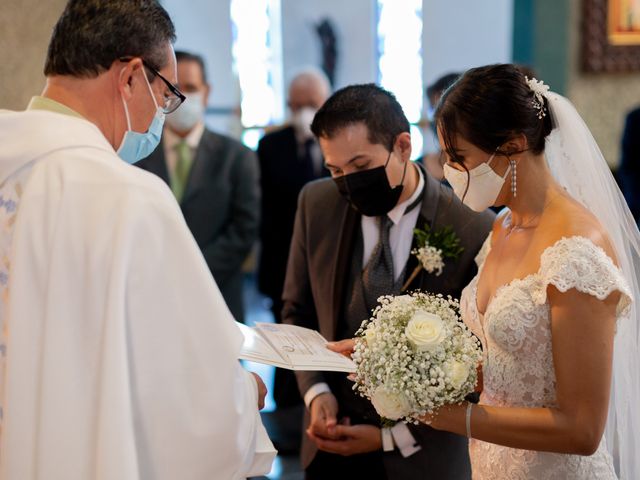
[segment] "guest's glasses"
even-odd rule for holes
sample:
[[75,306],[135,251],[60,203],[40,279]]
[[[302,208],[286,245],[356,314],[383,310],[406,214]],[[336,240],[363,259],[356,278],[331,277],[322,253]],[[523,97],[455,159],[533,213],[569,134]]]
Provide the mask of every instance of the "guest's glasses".
[[[145,60],[141,58],[143,65],[154,75],[160,78],[172,94],[164,96],[164,104],[162,107],[163,113],[168,114],[174,112],[186,99],[185,95],[174,85],[154,68],[148,64]],[[118,60],[124,62],[128,62],[134,59],[136,57],[123,57]]]

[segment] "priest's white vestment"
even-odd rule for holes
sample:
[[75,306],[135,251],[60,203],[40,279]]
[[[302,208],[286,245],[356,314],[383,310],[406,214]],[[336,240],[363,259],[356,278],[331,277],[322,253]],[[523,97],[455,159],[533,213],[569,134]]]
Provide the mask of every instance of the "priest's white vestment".
[[162,180],[120,160],[98,128],[87,120],[51,112],[33,110],[24,112],[0,112],[0,207],[3,217],[0,263],[3,372],[0,377],[3,390],[0,441],[0,480],[58,479],[63,480],[228,480],[268,471],[275,452],[266,436],[257,411],[257,387],[251,375],[242,369],[237,359],[242,337],[231,316],[172,195]]

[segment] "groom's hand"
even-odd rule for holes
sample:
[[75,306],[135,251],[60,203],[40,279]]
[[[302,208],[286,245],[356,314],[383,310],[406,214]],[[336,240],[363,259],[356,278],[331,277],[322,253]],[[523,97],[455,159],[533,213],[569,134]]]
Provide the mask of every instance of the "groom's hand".
[[331,392],[325,392],[315,397],[310,404],[310,423],[307,432],[312,439],[315,436],[326,438],[337,438],[335,432],[337,423],[338,403],[336,398]]
[[258,409],[261,410],[265,407],[265,398],[268,391],[266,386],[262,380],[260,376],[253,372],[251,372],[256,382],[258,389]]
[[327,348],[333,351],[341,354],[345,356],[350,358],[355,346],[355,339],[347,339],[339,341],[331,342],[327,343]]
[[311,438],[320,450],[330,453],[346,456],[371,452],[380,450],[382,446],[381,431],[379,427],[363,424],[354,426],[344,425],[338,425],[336,428],[337,440],[323,438],[309,434]]

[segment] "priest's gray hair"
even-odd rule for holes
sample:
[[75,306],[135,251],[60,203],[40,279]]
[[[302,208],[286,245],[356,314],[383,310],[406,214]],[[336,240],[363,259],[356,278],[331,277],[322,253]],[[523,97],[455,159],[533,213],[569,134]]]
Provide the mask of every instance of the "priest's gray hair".
[[53,30],[48,50],[44,71],[46,76],[65,75],[81,78],[93,78],[109,69],[114,62],[125,57],[140,57],[149,65],[157,70],[164,68],[167,62],[166,48],[168,43],[173,43],[176,38],[174,26],[167,12],[157,0],[69,0]]

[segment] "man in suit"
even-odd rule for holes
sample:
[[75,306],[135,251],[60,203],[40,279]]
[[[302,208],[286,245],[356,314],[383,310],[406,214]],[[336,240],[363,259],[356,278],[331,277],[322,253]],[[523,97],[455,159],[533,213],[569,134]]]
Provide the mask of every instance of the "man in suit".
[[243,284],[242,265],[257,238],[259,225],[259,202],[258,165],[254,153],[235,140],[208,130],[204,125],[204,114],[210,89],[207,81],[204,61],[200,56],[185,52],[176,51],[178,84],[187,97],[181,108],[167,116],[162,143],[149,157],[135,164],[158,175],[170,186],[179,203],[186,221],[228,306],[237,321],[243,321],[242,288]]
[[[272,300],[272,310],[277,323],[281,322],[282,303],[281,298],[298,197],[301,189],[308,182],[328,175],[328,171],[324,168],[322,154],[310,127],[314,115],[326,100],[330,92],[329,81],[320,70],[308,69],[298,73],[291,81],[288,93],[288,105],[291,112],[291,124],[284,128],[265,135],[261,140],[258,147],[261,174],[262,208],[260,236],[262,249],[259,262],[258,279],[258,289]],[[302,405],[293,374],[287,370],[277,369],[274,386],[274,398],[279,409]],[[299,432],[294,432],[295,444],[299,443]]]
[[618,177],[623,193],[636,222],[640,222],[640,108],[636,108],[627,114],[622,141],[622,155],[618,173]]
[[[447,259],[441,276],[421,271],[406,288],[459,297],[462,290],[477,272],[474,259],[491,228],[494,216],[491,212],[475,213],[462,204],[450,189],[429,176],[424,169],[410,161],[411,143],[408,121],[394,96],[380,87],[371,84],[351,86],[336,92],[317,113],[312,125],[333,178],[315,182],[303,188],[299,201],[284,290],[284,322],[319,330],[328,340],[350,339],[375,306],[380,294],[398,294],[417,265],[417,259],[409,253],[416,245],[413,230],[427,225],[436,230],[451,226],[465,251],[456,259]],[[440,479],[466,479],[471,477],[466,438],[422,426],[399,424],[389,431],[380,427],[380,420],[370,403],[353,392],[351,383],[344,374],[317,372],[296,372],[298,383],[308,409],[305,416],[306,437],[302,449],[302,462],[308,480],[332,478],[403,479],[427,478]],[[393,440],[396,446],[386,443],[383,451],[382,435]]]
[[460,77],[461,73],[449,73],[440,77],[425,89],[425,93],[428,100],[428,109],[427,113],[428,129],[424,131],[425,154],[416,161],[424,165],[429,174],[436,179],[440,181],[445,181],[442,164],[442,153],[440,147],[434,122],[434,113],[437,107],[442,94]]

